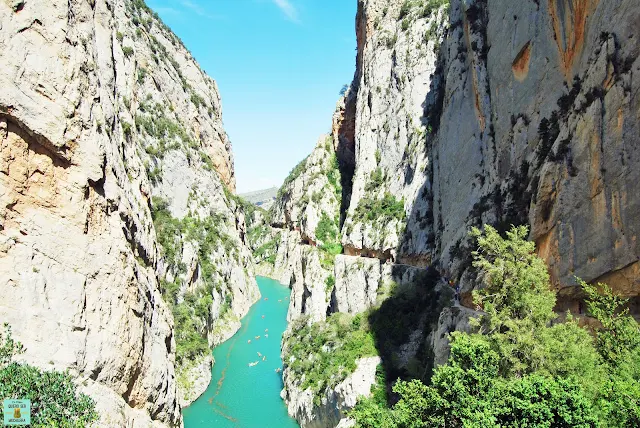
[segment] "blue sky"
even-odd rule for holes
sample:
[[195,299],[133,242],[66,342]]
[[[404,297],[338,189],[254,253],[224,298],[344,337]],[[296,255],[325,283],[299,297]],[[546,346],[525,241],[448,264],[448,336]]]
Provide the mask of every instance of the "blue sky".
[[147,0],[147,4],[152,7],[182,40],[206,72],[217,81],[222,99],[224,125],[233,145],[238,189],[240,193],[280,184],[297,162],[309,154],[321,134],[330,131],[332,114],[342,86],[351,81],[355,68],[355,29],[356,0]]

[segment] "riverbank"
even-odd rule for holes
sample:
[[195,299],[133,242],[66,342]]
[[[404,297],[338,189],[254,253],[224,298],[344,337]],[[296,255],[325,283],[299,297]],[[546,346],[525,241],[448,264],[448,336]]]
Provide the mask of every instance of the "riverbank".
[[290,289],[267,277],[258,277],[257,281],[262,297],[250,310],[241,322],[241,328],[234,336],[214,349],[213,355],[216,362],[212,370],[212,380],[204,394],[190,406],[183,410],[185,428],[201,428],[213,426],[218,428],[235,427],[249,428],[270,426],[288,428],[298,428],[298,423],[288,416],[286,405],[279,395],[283,386],[281,373],[275,371],[283,366],[280,356],[282,335],[287,327],[286,315],[289,303]]

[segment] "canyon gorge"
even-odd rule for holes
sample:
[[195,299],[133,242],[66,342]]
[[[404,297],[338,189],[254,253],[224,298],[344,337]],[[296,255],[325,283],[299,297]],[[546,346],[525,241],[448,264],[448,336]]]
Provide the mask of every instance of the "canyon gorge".
[[[355,70],[313,151],[290,172],[268,212],[237,197],[232,147],[222,122],[221,96],[214,80],[205,74],[183,43],[142,0],[0,1],[1,91],[0,101],[0,317],[26,349],[20,360],[43,370],[68,371],[81,393],[93,398],[98,416],[93,425],[108,427],[185,426],[182,414],[211,384],[213,359],[210,349],[234,336],[251,307],[261,298],[255,275],[270,277],[291,288],[282,351],[282,396],[289,414],[304,428],[355,426],[348,412],[364,397],[397,378],[428,380],[434,367],[447,363],[451,331],[471,331],[470,319],[480,313],[471,293],[484,285],[472,263],[473,240],[468,230],[488,223],[503,233],[512,225],[526,225],[557,293],[556,313],[570,312],[587,324],[583,295],[576,278],[609,284],[615,293],[629,300],[629,313],[640,317],[640,124],[640,8],[636,0],[357,0]],[[326,362],[325,373],[304,363],[313,350]],[[331,337],[335,345],[314,349],[315,337]],[[353,352],[339,353],[340,341],[359,343]]]

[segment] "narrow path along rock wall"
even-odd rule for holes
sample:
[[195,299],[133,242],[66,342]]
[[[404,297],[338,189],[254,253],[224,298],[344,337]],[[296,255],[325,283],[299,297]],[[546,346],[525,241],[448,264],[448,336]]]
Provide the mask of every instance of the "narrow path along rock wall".
[[[16,338],[25,344],[27,362],[46,369],[70,370],[86,393],[96,400],[102,426],[181,426],[180,402],[186,403],[185,392],[195,397],[203,386],[179,384],[176,374],[176,330],[165,292],[169,283],[182,284],[177,296],[203,288],[204,276],[220,285],[212,290],[209,321],[203,318],[201,331],[212,345],[230,335],[259,293],[253,277],[251,255],[246,244],[243,213],[230,195],[235,186],[231,145],[222,126],[220,100],[215,82],[203,73],[184,46],[143,3],[125,0],[0,2],[1,85],[0,104],[0,280],[0,318],[12,325]],[[218,236],[226,243],[214,252],[206,252],[197,226],[214,216]],[[185,229],[171,236],[158,222],[160,212]],[[162,238],[172,236],[171,255]],[[205,270],[214,264],[215,272]]]
[[443,273],[465,284],[465,301],[469,304],[469,290],[475,283],[467,234],[470,227],[490,222],[505,230],[510,224],[529,224],[541,255],[547,260],[554,282],[567,304],[575,298],[573,274],[590,281],[606,280],[627,297],[637,297],[638,225],[633,215],[638,204],[631,189],[637,179],[636,148],[632,141],[637,132],[637,80],[633,71],[638,68],[637,13],[630,1],[602,2],[591,0],[531,2],[521,6],[507,2],[470,1],[429,2],[360,0],[356,26],[359,43],[355,79],[350,89],[357,92],[353,122],[348,122],[346,100],[334,117],[334,128],[348,147],[351,140],[347,130],[354,128],[353,145],[355,149],[353,188],[341,233],[346,254],[422,266],[435,263]]

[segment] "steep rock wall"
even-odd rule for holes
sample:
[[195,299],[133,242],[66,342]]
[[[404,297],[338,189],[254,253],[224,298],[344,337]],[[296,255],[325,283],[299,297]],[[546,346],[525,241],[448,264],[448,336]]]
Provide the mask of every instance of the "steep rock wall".
[[335,254],[341,252],[339,240],[340,212],[342,188],[335,142],[333,136],[322,136],[310,156],[295,167],[281,188],[275,203],[269,214],[270,226],[279,232],[280,239],[276,242],[277,248],[271,276],[290,286],[292,291],[288,315],[288,320],[292,321],[302,315],[310,315],[314,321],[325,320],[326,310],[330,298],[329,278],[333,276],[333,261]]
[[[618,293],[631,298],[631,312],[640,314],[638,224],[638,144],[638,68],[640,12],[633,1],[554,0],[519,3],[486,0],[452,1],[359,0],[356,21],[357,51],[354,81],[335,109],[332,132],[342,180],[340,233],[345,255],[337,255],[333,272],[334,283],[327,312],[361,313],[385,295],[385,281],[406,283],[387,272],[431,266],[463,287],[460,307],[452,302],[432,306],[435,314],[420,313],[396,356],[406,369],[426,358],[439,365],[448,359],[447,332],[469,329],[468,319],[474,315],[471,292],[478,282],[471,266],[471,245],[467,234],[470,227],[490,223],[505,231],[511,224],[529,224],[540,255],[547,261],[554,286],[559,289],[558,310],[581,310],[574,274],[588,281],[607,281]],[[441,283],[429,298],[446,301],[449,290]],[[419,350],[428,341],[430,356]],[[391,298],[386,307],[395,307]]]
[[[540,253],[548,263],[554,284],[561,289],[561,304],[569,307],[575,296],[573,274],[590,281],[605,280],[627,297],[638,296],[637,264],[640,254],[637,243],[637,198],[631,195],[637,178],[637,122],[638,12],[631,1],[602,2],[593,0],[526,2],[523,6],[507,2],[469,1],[429,2],[361,0],[357,18],[358,51],[356,73],[352,88],[357,90],[354,124],[342,127],[355,129],[355,172],[343,237],[346,254],[374,256],[419,266],[435,262],[446,275],[461,279],[468,290],[474,285],[467,232],[471,226],[491,223],[505,229],[510,224],[529,224]],[[404,213],[363,219],[364,210],[357,210],[368,199],[384,201],[384,191],[403,201]]]
[[[108,0],[55,2],[50,1],[0,2],[1,83],[0,106],[0,265],[0,318],[12,325],[15,335],[26,347],[25,360],[40,367],[61,370],[69,369],[86,393],[96,399],[102,426],[181,426],[180,401],[185,402],[178,390],[175,367],[176,343],[173,315],[163,295],[165,284],[181,277],[179,295],[197,288],[205,258],[219,266],[215,276],[221,286],[212,293],[208,317],[201,332],[213,344],[230,334],[228,322],[216,322],[229,295],[227,318],[239,319],[259,295],[251,274],[251,258],[244,241],[242,215],[223,189],[235,187],[230,143],[222,127],[220,101],[215,82],[204,74],[180,42],[142,2]],[[160,206],[174,219],[204,219],[214,213],[221,221],[220,233],[227,236],[235,255],[227,251],[204,255],[197,239],[186,234],[174,235],[175,257],[187,267],[174,270],[151,213],[158,213]]]
[[[430,221],[431,215],[428,201],[421,197],[429,190],[428,176],[429,160],[426,149],[425,136],[434,131],[424,117],[425,97],[434,83],[432,77],[438,65],[437,60],[438,45],[445,29],[445,8],[426,9],[419,5],[406,9],[401,1],[388,2],[368,0],[359,2],[357,29],[358,41],[357,69],[352,88],[357,91],[353,121],[355,132],[355,169],[352,192],[343,230],[343,242],[347,254],[354,255],[364,254],[385,259],[406,261],[414,256],[413,264],[426,266],[430,259],[428,251],[433,240]],[[408,215],[413,216],[408,221],[420,223],[421,228],[406,228]],[[410,250],[399,254],[400,248],[408,239]],[[398,205],[391,210],[384,209],[393,200]]]
[[[440,127],[431,156],[434,164],[433,189],[435,229],[439,231],[435,248],[444,264],[451,262],[458,274],[466,267],[454,247],[470,225],[489,221],[504,227],[510,224],[531,224],[531,238],[536,241],[540,255],[547,261],[554,284],[561,289],[561,299],[573,293],[576,275],[590,281],[606,279],[619,292],[629,297],[638,296],[638,278],[629,272],[636,270],[640,251],[635,239],[639,225],[635,215],[639,202],[631,195],[638,174],[634,164],[637,154],[637,113],[640,100],[637,95],[638,41],[637,28],[638,12],[632,2],[551,1],[527,4],[521,8],[507,2],[474,2],[467,5],[452,1],[451,23],[450,35],[442,53],[447,72],[444,100],[440,121]],[[473,119],[473,112],[477,120],[454,120],[462,115]],[[479,105],[471,103],[475,99],[481,100]],[[463,143],[451,147],[454,140]]]

